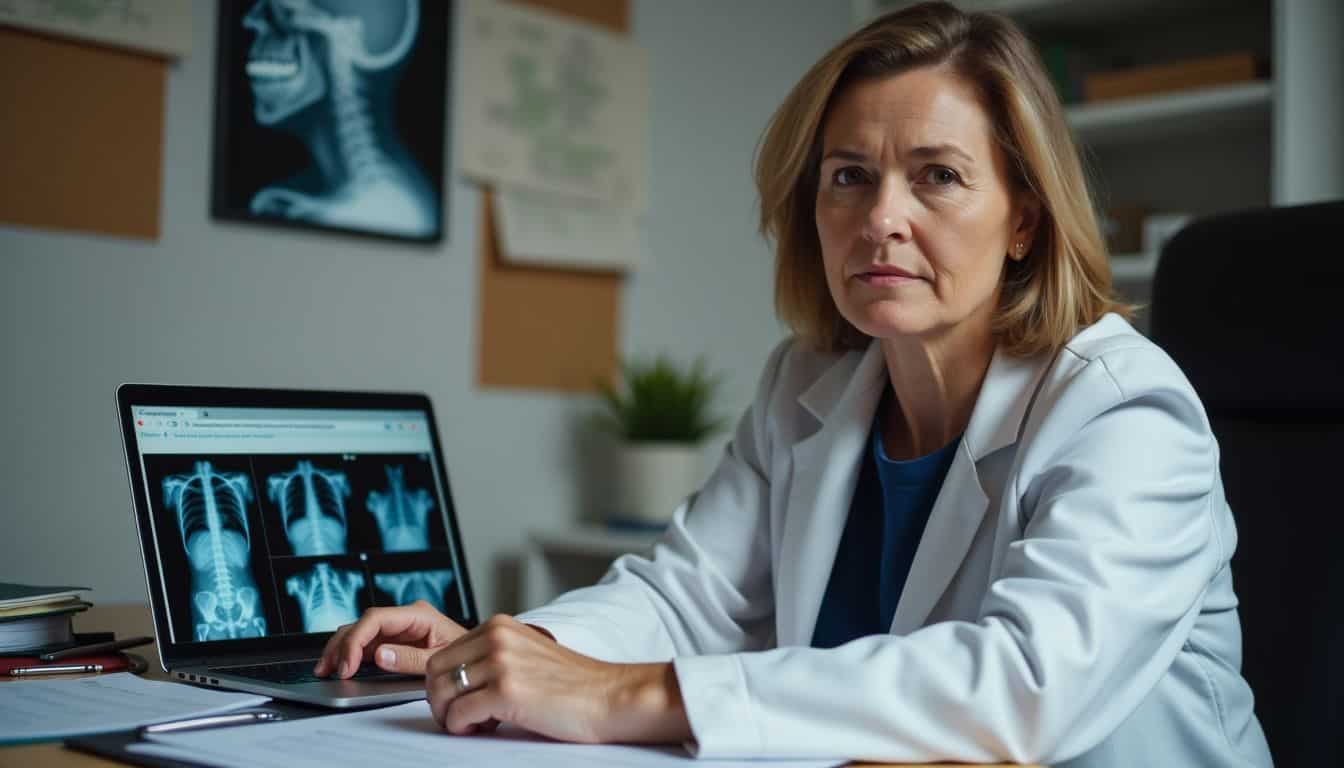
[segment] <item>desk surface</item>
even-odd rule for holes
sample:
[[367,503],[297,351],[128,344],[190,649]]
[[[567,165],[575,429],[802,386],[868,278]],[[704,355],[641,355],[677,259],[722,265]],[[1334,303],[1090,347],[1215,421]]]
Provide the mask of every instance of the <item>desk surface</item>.
[[[0,747],[0,768],[16,768],[20,766],[36,768],[108,768],[125,764],[65,749],[58,743]],[[76,618],[78,631],[115,631],[118,637],[127,637],[138,634],[154,635],[147,605],[120,605],[95,606]],[[145,657],[151,663],[145,678],[168,680],[160,668],[155,644],[138,648],[133,651]]]

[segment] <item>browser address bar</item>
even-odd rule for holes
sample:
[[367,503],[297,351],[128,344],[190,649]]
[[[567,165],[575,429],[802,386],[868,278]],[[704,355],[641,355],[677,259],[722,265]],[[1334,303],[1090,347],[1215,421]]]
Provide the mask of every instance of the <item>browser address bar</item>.
[[184,427],[195,429],[285,430],[306,431],[379,432],[395,430],[395,425],[389,428],[385,422],[359,421],[283,421],[220,419],[192,419],[185,422]]

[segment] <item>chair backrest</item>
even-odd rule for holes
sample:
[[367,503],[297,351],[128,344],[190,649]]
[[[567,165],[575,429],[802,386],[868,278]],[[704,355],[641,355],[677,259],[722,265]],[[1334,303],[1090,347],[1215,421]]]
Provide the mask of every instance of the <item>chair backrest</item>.
[[1231,564],[1243,631],[1243,672],[1256,696],[1256,709],[1277,765],[1338,765],[1344,736],[1338,717],[1344,681],[1344,612],[1340,562],[1344,555],[1344,309],[1344,201],[1228,214],[1196,221],[1169,241],[1161,256],[1152,292],[1151,335],[1180,365],[1202,399],[1219,442],[1224,486],[1238,526],[1238,547]]

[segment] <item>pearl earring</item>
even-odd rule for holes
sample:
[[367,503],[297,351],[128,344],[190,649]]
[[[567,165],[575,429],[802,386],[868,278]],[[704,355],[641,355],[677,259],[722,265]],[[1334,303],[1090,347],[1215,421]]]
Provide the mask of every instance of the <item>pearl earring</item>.
[[1019,261],[1023,259],[1024,255],[1024,245],[1021,241],[1015,244],[1015,260]]

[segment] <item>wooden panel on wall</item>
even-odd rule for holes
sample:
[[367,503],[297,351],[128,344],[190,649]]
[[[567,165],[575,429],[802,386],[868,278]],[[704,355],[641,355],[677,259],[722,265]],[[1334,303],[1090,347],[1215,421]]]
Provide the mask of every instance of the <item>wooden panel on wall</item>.
[[155,239],[159,232],[166,61],[145,55],[0,27],[0,160],[0,222],[36,227]]
[[[491,191],[483,188],[480,238],[481,296],[478,379],[480,386],[546,389],[574,392],[591,391],[596,380],[613,378],[617,363],[619,292],[622,276],[510,265],[501,258]],[[628,28],[628,0],[527,0],[527,4],[580,18],[624,33]]]

